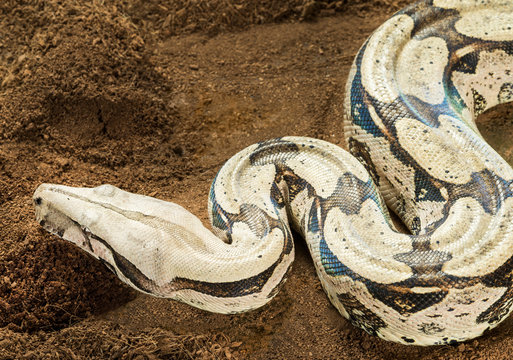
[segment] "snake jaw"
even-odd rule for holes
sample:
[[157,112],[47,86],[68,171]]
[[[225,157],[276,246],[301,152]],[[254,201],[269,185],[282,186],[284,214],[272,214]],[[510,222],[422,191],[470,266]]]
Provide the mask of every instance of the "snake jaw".
[[36,214],[36,219],[43,228],[53,234],[57,235],[62,238],[66,230],[72,222],[70,218],[56,208],[47,198],[48,193],[52,191],[50,186],[47,184],[43,184],[38,187],[33,196],[33,200]]
[[70,194],[66,194],[65,190],[70,188],[65,186],[50,184],[42,184],[35,191],[33,197],[37,221],[47,231],[59,237],[76,245],[92,255],[96,258],[102,257],[97,248],[91,244],[94,239],[94,235],[87,226],[81,224],[76,215],[81,212],[77,207],[77,214],[70,212],[69,204],[65,204],[71,201]]

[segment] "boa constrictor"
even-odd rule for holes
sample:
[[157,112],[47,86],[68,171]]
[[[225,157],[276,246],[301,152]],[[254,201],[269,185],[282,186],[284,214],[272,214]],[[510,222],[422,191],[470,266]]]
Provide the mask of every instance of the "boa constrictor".
[[[444,344],[473,338],[502,321],[513,308],[513,169],[481,138],[473,119],[486,109],[513,99],[513,5],[510,0],[425,0],[406,8],[378,28],[359,51],[349,76],[346,99],[345,137],[352,156],[333,144],[309,138],[287,137],[261,142],[239,152],[222,167],[211,186],[209,205],[213,233],[205,228],[199,219],[177,204],[126,192],[107,184],[91,189],[44,184],[34,194],[37,217],[42,226],[100,259],[125,282],[146,294],[178,300],[202,309],[223,313],[236,313],[260,307],[273,298],[284,281],[295,254],[289,222],[306,238],[320,281],[333,305],[352,323],[384,339],[407,344]],[[403,221],[412,234],[398,233],[390,219],[387,204]]]

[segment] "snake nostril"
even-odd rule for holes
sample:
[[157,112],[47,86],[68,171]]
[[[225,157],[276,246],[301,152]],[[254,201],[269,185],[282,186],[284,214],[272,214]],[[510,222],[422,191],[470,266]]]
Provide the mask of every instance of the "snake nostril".
[[41,205],[42,201],[41,197],[37,197],[34,201],[36,205]]
[[40,220],[39,224],[42,226],[44,226],[46,222],[44,221],[46,220]]

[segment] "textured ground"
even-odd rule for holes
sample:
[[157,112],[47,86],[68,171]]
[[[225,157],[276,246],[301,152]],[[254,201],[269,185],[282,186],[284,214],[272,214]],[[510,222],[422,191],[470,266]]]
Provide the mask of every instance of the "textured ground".
[[[72,1],[1,1],[0,6],[0,359],[25,358],[79,359],[86,358],[142,359],[241,358],[264,359],[300,358],[393,359],[511,359],[513,355],[513,320],[508,321],[479,339],[455,346],[424,348],[395,345],[369,336],[341,318],[322,292],[305,246],[297,239],[297,258],[288,281],[277,298],[261,310],[237,316],[212,315],[175,302],[143,296],[122,285],[106,268],[72,246],[44,232],[35,222],[30,196],[39,183],[50,182],[89,187],[107,182],[127,190],[178,202],[206,221],[207,190],[217,170],[230,156],[249,144],[280,135],[302,135],[320,138],[342,145],[341,115],[344,85],[352,58],[368,34],[407,1],[384,0],[336,1],[237,1],[227,0],[179,1],[137,0]],[[493,146],[513,165],[513,106],[504,106],[480,117],[480,129]]]

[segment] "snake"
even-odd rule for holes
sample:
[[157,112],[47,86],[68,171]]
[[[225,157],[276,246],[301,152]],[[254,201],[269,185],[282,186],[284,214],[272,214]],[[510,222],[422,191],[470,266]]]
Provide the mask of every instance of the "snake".
[[[475,338],[507,318],[513,306],[513,169],[483,138],[475,123],[477,116],[493,106],[513,100],[513,5],[510,0],[424,0],[407,6],[377,28],[358,51],[347,80],[343,119],[344,136],[348,151],[326,141],[305,137],[283,137],[259,142],[240,151],[222,166],[211,185],[208,204],[211,230],[205,227],[200,219],[176,203],[127,192],[109,184],[91,188],[41,183],[33,195],[37,221],[47,230],[72,243],[97,258],[127,284],[144,293],[179,301],[207,311],[230,314],[252,310],[267,304],[283,286],[294,259],[293,230],[305,239],[320,282],[333,306],[354,325],[377,337],[398,343],[420,345],[450,344]],[[390,214],[395,213],[407,229],[399,231]]]

